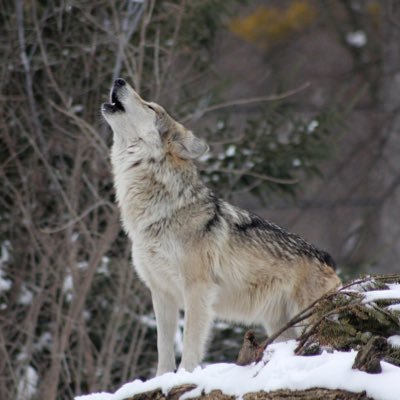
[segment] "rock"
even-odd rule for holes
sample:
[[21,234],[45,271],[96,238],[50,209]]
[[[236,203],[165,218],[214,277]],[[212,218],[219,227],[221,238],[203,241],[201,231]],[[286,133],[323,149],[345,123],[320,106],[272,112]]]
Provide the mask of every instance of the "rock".
[[352,368],[357,369],[369,373],[380,373],[382,370],[380,363],[386,352],[388,348],[387,340],[383,337],[379,336],[373,336],[367,343],[367,344],[360,349],[356,357]]
[[257,342],[255,336],[253,332],[249,330],[245,333],[242,346],[238,355],[237,359],[236,364],[241,366],[248,365],[251,363],[256,361],[258,357],[260,349],[260,345]]

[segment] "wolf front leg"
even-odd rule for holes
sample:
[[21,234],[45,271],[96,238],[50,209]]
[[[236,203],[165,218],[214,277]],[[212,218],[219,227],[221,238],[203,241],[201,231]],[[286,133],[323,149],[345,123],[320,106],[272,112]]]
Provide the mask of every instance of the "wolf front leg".
[[158,358],[157,375],[160,375],[166,372],[174,371],[176,367],[174,347],[174,340],[178,324],[179,308],[176,300],[172,295],[158,290],[151,290],[153,306],[156,318],[157,330],[157,340]]
[[210,288],[209,284],[203,283],[194,283],[185,288],[184,298],[185,304],[185,318],[184,329],[183,352],[180,368],[183,368],[188,371],[192,371],[201,361],[204,355],[207,341],[214,315],[213,310],[213,305],[215,297],[215,292]]

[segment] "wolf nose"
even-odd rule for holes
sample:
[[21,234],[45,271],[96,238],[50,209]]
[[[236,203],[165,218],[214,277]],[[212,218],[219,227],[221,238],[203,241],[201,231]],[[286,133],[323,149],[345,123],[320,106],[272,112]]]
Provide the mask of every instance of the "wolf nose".
[[125,86],[126,84],[125,80],[120,78],[119,78],[115,80],[114,85],[115,88],[119,88]]

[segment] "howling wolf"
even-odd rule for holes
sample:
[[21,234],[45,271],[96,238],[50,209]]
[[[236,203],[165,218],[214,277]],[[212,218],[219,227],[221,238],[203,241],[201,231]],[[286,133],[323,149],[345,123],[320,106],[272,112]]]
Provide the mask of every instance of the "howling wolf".
[[201,362],[212,322],[216,317],[245,324],[262,324],[269,335],[277,331],[295,315],[326,292],[338,286],[340,281],[334,270],[334,260],[325,252],[321,251],[298,236],[288,232],[250,212],[238,208],[218,198],[201,180],[194,161],[208,150],[208,146],[166,112],[160,105],[145,101],[123,79],[117,79],[111,90],[111,102],[102,105],[102,114],[114,132],[111,154],[117,200],[121,211],[123,226],[131,239],[133,263],[139,276],[150,289],[157,325],[158,375],[175,369],[174,340],[178,322],[179,309],[183,309],[185,314],[183,352],[180,367],[191,371]]

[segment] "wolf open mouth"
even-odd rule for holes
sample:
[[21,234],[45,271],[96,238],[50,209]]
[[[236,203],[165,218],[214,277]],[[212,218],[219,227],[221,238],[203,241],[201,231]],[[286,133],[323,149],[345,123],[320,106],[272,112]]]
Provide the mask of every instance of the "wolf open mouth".
[[116,89],[114,88],[111,94],[111,104],[115,109],[117,111],[125,111],[125,110],[121,102],[120,101],[116,92]]

